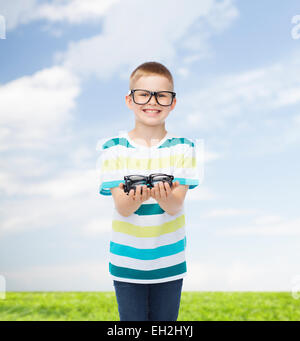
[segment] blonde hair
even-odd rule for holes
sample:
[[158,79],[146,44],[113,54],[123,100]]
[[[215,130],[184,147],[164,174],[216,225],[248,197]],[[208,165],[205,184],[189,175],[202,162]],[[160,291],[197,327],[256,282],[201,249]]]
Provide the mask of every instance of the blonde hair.
[[142,64],[135,68],[135,70],[131,73],[129,83],[129,89],[133,89],[134,84],[139,78],[143,76],[154,75],[160,75],[166,77],[170,82],[172,87],[172,91],[174,91],[174,83],[172,75],[170,71],[162,64],[157,62],[151,61],[153,62],[146,62]]

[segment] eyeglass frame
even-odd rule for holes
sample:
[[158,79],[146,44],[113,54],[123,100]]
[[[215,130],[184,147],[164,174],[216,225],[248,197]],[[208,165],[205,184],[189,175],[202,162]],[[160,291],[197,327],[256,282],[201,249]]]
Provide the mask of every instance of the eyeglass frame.
[[[166,176],[170,178],[171,182],[171,186],[174,179],[174,176],[172,175],[161,173],[153,173],[148,176],[143,175],[139,174],[133,174],[125,176],[124,177],[125,182],[124,187],[124,192],[126,192],[128,196],[129,194],[129,190],[127,193],[125,190],[127,186],[127,182],[128,180],[130,186],[130,182],[134,183],[134,181],[130,180],[130,177],[133,176],[139,176],[145,179],[146,181],[145,185],[148,187],[148,185],[150,185],[149,188],[155,187],[152,184],[152,180],[154,176]],[[164,180],[163,182],[165,182]]]
[[[133,96],[132,96],[134,103],[140,105],[144,105],[148,103],[151,99],[154,94],[157,103],[162,106],[171,106],[173,103],[174,98],[176,97],[176,93],[172,91],[163,90],[161,91],[151,91],[143,89],[130,89],[128,92],[129,97],[132,93]],[[134,93],[136,90],[143,91],[150,93],[150,97],[147,102],[146,102],[142,104],[135,102]],[[160,92],[167,92],[172,94],[171,104],[166,105],[162,104],[159,103],[157,96],[158,93],[162,93]]]

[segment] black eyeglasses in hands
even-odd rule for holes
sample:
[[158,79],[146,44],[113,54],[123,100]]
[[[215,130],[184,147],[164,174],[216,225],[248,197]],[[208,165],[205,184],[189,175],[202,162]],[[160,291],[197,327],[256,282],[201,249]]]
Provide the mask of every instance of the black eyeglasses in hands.
[[152,91],[141,89],[133,89],[129,90],[128,95],[132,95],[132,96],[134,103],[142,105],[147,104],[151,99],[153,95],[154,95],[158,104],[164,106],[168,106],[172,105],[174,97],[176,96],[176,93],[171,91]]
[[156,183],[161,182],[168,182],[171,188],[172,186],[172,182],[174,178],[174,176],[161,173],[156,173],[152,174],[148,175],[150,176],[138,175],[132,175],[124,176],[125,183],[124,186],[124,191],[128,196],[130,190],[133,189],[135,194],[136,188],[136,186],[141,185],[141,186],[145,185],[150,188],[154,187]]

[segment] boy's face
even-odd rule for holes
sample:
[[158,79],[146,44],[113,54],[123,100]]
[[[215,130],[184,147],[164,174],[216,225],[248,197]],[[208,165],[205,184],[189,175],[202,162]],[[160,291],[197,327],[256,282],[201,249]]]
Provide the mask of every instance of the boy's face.
[[[134,103],[132,96],[126,95],[125,98],[126,103],[129,109],[134,111],[136,121],[148,126],[154,126],[161,125],[165,120],[169,114],[171,110],[173,110],[176,104],[176,97],[174,97],[172,105],[168,106],[163,106],[157,103],[155,96],[152,96],[148,103],[143,105]],[[152,91],[173,91],[172,86],[170,82],[166,77],[158,75],[141,76],[136,82],[133,89],[140,89]],[[152,112],[152,113],[145,111],[145,109],[156,109],[160,111],[157,113]]]

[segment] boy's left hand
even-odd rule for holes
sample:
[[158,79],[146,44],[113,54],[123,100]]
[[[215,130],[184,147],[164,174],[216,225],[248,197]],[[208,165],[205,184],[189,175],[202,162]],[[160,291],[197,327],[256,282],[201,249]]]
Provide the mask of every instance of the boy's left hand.
[[170,196],[172,196],[172,194],[173,190],[179,186],[179,181],[176,181],[172,183],[172,187],[170,187],[169,183],[160,181],[162,182],[160,182],[155,184],[153,188],[151,188],[150,194],[152,198],[156,199],[158,201],[167,201]]

